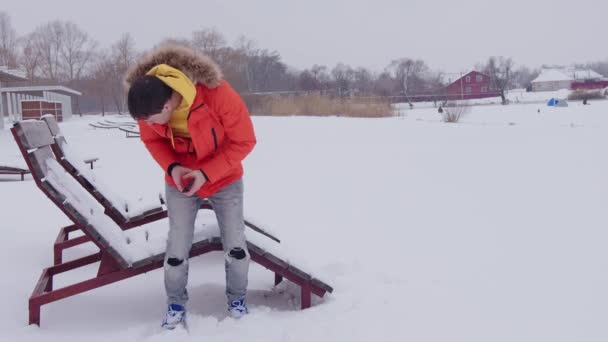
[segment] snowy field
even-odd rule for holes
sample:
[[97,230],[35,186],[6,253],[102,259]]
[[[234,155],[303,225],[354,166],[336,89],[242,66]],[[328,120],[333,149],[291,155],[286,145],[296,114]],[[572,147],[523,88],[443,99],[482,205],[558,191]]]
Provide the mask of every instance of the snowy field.
[[[515,89],[507,91],[506,98],[511,104],[533,104],[544,105],[552,98],[563,99],[567,99],[572,91],[568,89],[563,89],[554,91],[534,92],[528,92],[524,89]],[[471,105],[494,105],[503,103],[501,97],[489,97],[491,98],[473,99],[467,100],[466,102]],[[435,102],[414,102],[413,104],[416,109],[421,108],[427,108],[436,107]],[[403,109],[409,109],[409,103],[399,103],[396,107]]]
[[[259,143],[245,163],[246,215],[267,226],[285,242],[293,259],[306,263],[305,269],[333,286],[336,291],[322,300],[314,299],[314,308],[298,311],[297,287],[286,283],[272,290],[272,273],[251,263],[249,297],[251,314],[239,321],[225,317],[223,259],[219,253],[193,258],[190,273],[189,331],[161,332],[159,326],[166,307],[161,269],[42,307],[42,327],[27,326],[27,300],[43,268],[52,264],[52,245],[59,229],[71,222],[37,189],[31,178],[0,175],[3,278],[0,284],[0,341],[318,341],[507,342],[608,341],[608,298],[608,101],[594,101],[588,107],[572,101],[567,108],[549,108],[541,104],[478,105],[458,124],[441,123],[435,108],[404,110],[398,118],[380,119],[255,117],[254,122]],[[138,139],[127,139],[121,131],[94,129],[86,124],[102,117],[84,117],[60,125],[73,149],[100,158],[94,172],[126,197],[135,198],[140,194],[162,189],[162,173]],[[19,155],[8,129],[0,132],[0,163],[19,162]],[[94,267],[58,277],[57,286],[95,274]],[[85,245],[67,250],[68,260],[95,250]]]

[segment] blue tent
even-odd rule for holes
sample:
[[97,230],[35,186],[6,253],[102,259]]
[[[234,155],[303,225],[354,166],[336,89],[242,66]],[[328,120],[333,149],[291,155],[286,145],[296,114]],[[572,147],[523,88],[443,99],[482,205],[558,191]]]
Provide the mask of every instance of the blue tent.
[[568,104],[566,100],[562,100],[554,98],[552,98],[547,102],[547,106],[558,107],[568,107]]

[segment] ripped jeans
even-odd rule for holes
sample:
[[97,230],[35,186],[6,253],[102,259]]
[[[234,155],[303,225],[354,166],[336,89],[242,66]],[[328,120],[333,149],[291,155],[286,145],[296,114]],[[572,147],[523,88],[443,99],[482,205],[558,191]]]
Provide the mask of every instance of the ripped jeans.
[[[209,199],[218,221],[225,257],[226,285],[226,295],[229,303],[245,296],[248,282],[248,273],[250,256],[246,244],[243,208],[243,181],[239,179],[225,187],[213,195]],[[193,235],[196,216],[203,199],[196,196],[187,197],[173,187],[166,184],[166,198],[170,228],[168,236],[165,260],[164,264],[165,284],[168,304],[174,304],[185,305],[188,300],[187,284],[188,280],[188,259],[193,240]]]

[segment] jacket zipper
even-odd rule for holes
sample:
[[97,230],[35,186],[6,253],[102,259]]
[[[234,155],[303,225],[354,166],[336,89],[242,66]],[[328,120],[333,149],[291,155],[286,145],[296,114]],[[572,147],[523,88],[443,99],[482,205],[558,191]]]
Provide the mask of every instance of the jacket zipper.
[[214,144],[214,148],[216,152],[218,148],[217,142],[217,138],[215,130],[215,128],[212,128],[211,130],[212,132]]

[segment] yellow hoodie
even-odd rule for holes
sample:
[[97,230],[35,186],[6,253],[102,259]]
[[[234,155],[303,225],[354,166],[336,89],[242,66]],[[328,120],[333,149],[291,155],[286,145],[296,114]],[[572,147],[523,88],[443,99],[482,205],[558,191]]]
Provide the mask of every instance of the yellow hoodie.
[[192,81],[181,71],[165,64],[159,64],[148,71],[147,74],[158,78],[171,88],[182,96],[182,101],[179,106],[175,109],[169,123],[169,125],[174,135],[185,137],[190,137],[187,127],[187,121],[190,108],[196,95],[196,89]]

